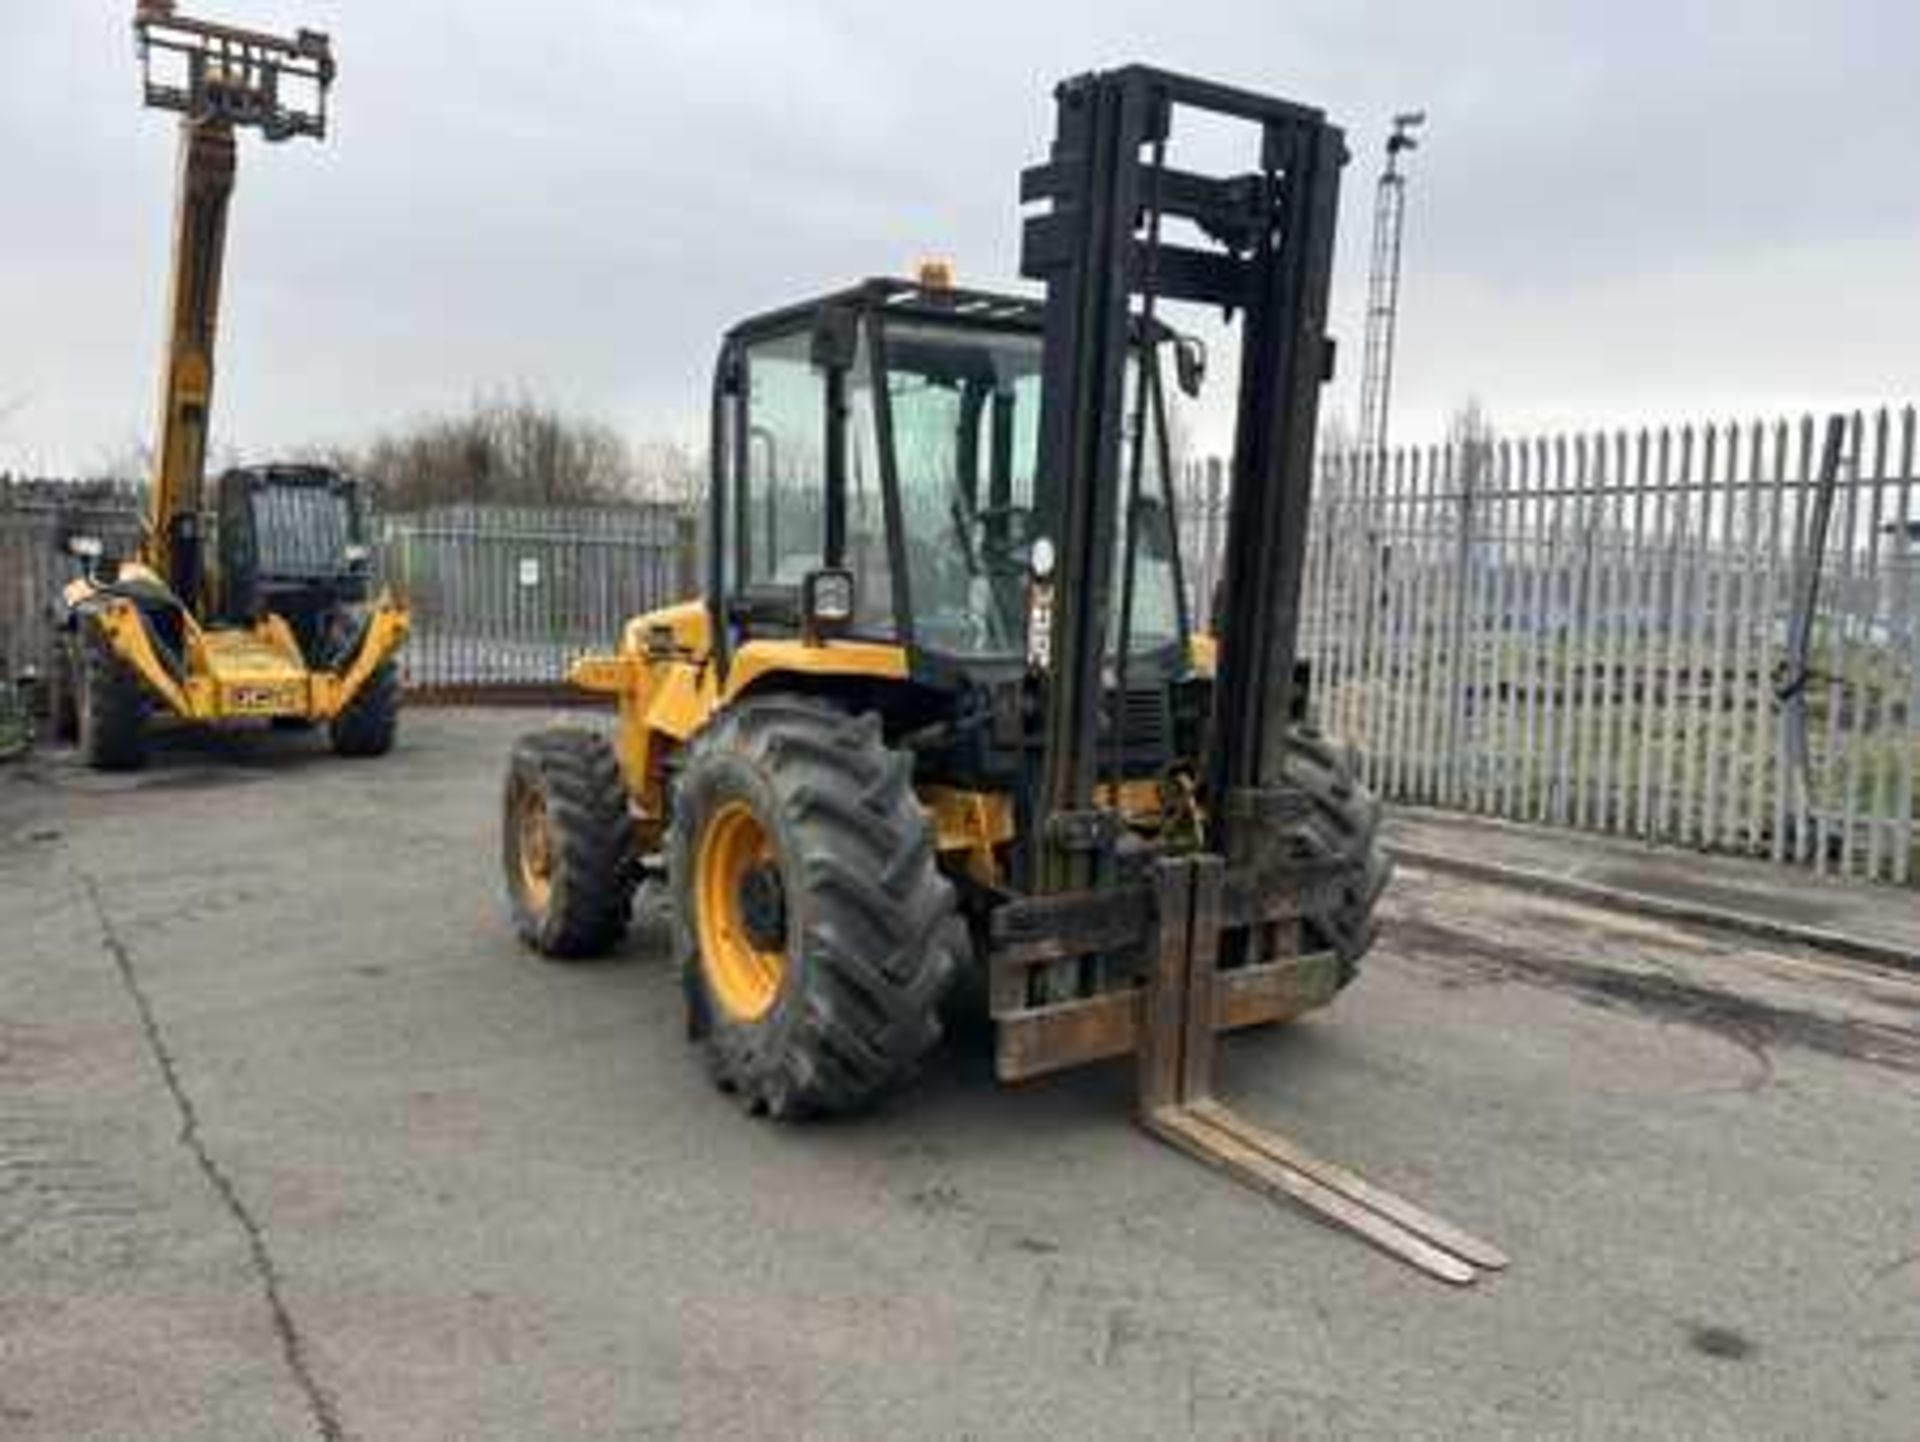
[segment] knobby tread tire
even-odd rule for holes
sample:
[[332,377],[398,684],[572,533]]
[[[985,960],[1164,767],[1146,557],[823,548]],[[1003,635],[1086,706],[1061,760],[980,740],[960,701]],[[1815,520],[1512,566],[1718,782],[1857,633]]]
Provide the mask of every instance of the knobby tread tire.
[[1377,935],[1376,906],[1392,875],[1393,864],[1380,840],[1381,804],[1356,777],[1354,763],[1314,728],[1302,725],[1289,731],[1284,769],[1285,785],[1305,796],[1310,805],[1293,838],[1296,853],[1311,859],[1333,859],[1344,863],[1328,901],[1311,909],[1306,921],[1317,947],[1332,950],[1339,961],[1341,986],[1351,982]]
[[[718,716],[689,746],[675,789],[666,855],[675,907],[674,938],[687,996],[690,1036],[705,1043],[715,1081],[753,1114],[792,1118],[859,1111],[907,1085],[941,1035],[940,1008],[970,945],[952,885],[938,872],[931,824],[913,792],[911,758],[887,749],[877,716],[856,717],[813,699],[778,696],[744,701]],[[786,897],[787,941],[785,977],[768,1012],[750,1021],[731,1016],[710,989],[699,953],[695,871],[702,829],[721,803],[744,799],[773,836]]]
[[[512,749],[503,800],[503,856],[509,900],[516,930],[529,947],[552,959],[582,959],[606,954],[620,942],[630,923],[635,876],[632,826],[625,783],[613,748],[601,734],[581,728],[556,727],[522,737]],[[543,908],[528,895],[520,865],[516,808],[523,788],[537,788],[545,804],[551,870],[549,895]]]
[[50,713],[55,739],[65,743],[77,742],[79,727],[79,710],[78,685],[79,681],[78,640],[72,633],[56,636],[53,647],[50,668]]
[[145,728],[149,701],[139,677],[116,655],[101,626],[93,620],[81,619],[78,640],[76,739],[84,763],[97,770],[122,771],[139,769],[146,761]]
[[332,718],[329,727],[330,744],[337,755],[352,757],[382,756],[392,749],[396,735],[400,702],[400,677],[396,664],[390,659],[376,668],[345,708]]

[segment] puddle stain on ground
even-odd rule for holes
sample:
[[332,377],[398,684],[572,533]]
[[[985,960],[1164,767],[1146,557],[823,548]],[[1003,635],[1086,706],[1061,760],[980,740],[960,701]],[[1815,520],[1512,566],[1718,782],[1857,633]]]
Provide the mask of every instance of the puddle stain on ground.
[[1383,938],[1396,953],[1420,964],[1458,969],[1461,964],[1482,969],[1486,980],[1517,978],[1558,990],[1596,1006],[1629,1010],[1701,1029],[1762,1057],[1768,1047],[1789,1046],[1920,1075],[1920,1028],[1900,1028],[1858,1019],[1823,1016],[1659,972],[1632,970],[1580,961],[1444,922],[1416,906],[1405,909],[1387,921]]
[[1739,1361],[1747,1359],[1757,1350],[1757,1345],[1737,1330],[1722,1326],[1694,1323],[1687,1327],[1688,1342],[1693,1350],[1703,1355],[1722,1360]]

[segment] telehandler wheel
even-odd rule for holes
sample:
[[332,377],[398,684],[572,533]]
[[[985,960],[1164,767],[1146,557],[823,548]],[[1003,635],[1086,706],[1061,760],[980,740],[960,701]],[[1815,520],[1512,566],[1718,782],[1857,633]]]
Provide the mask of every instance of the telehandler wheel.
[[690,1034],[706,1044],[716,1082],[754,1113],[786,1118],[858,1111],[908,1082],[941,1034],[938,1011],[968,945],[951,884],[937,870],[931,825],[911,786],[911,760],[886,748],[876,716],[855,718],[815,700],[785,696],[744,701],[719,715],[691,744],[676,786],[667,848],[676,940],[688,1001]]
[[400,701],[400,677],[393,661],[388,660],[375,669],[349,703],[329,723],[330,740],[335,753],[342,756],[383,756],[392,748],[397,727]]
[[103,770],[136,770],[145,764],[146,754],[144,731],[148,706],[145,690],[135,673],[116,655],[98,623],[83,619],[80,623],[76,729],[78,746],[83,760],[92,768]]
[[49,707],[54,736],[58,741],[72,743],[78,738],[79,716],[77,642],[71,635],[61,635],[53,644],[50,668]]
[[605,954],[620,941],[629,923],[634,879],[632,827],[621,769],[611,747],[600,734],[576,728],[555,728],[522,737],[513,747],[504,795],[503,857],[508,895],[516,929],[528,945],[547,957],[576,959]]
[[1307,918],[1313,949],[1332,949],[1339,961],[1341,987],[1353,981],[1360,960],[1371,947],[1377,931],[1374,909],[1392,874],[1392,863],[1379,839],[1381,804],[1357,779],[1353,763],[1311,726],[1297,726],[1289,733],[1284,773],[1287,785],[1305,795],[1311,804],[1295,838],[1300,854],[1316,858],[1340,858],[1345,862],[1340,883],[1329,903],[1312,911]]

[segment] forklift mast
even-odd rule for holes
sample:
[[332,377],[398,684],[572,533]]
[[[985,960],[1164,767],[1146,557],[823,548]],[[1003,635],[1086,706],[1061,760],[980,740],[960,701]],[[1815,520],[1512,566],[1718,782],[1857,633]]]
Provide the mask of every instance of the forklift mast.
[[[1215,819],[1210,846],[1239,861],[1251,838],[1234,832],[1278,779],[1294,690],[1299,601],[1319,393],[1332,368],[1326,325],[1340,169],[1346,157],[1343,135],[1315,109],[1137,65],[1068,80],[1057,90],[1057,129],[1049,160],[1023,174],[1022,201],[1051,203],[1024,223],[1022,274],[1046,284],[1040,472],[1054,480],[1055,514],[1045,521],[1058,554],[1040,814],[1049,818],[1040,869],[1041,890],[1064,891],[1089,886],[1105,826],[1094,807],[1118,524],[1140,501],[1144,395],[1125,395],[1127,339],[1136,324],[1152,324],[1160,300],[1213,306],[1240,318],[1240,359],[1214,719],[1202,783]],[[1254,169],[1221,177],[1168,166],[1166,153],[1175,118],[1184,110],[1244,122],[1257,133]],[[1202,244],[1164,242],[1167,219],[1191,222]],[[1111,660],[1124,691],[1125,646]]]
[[301,30],[291,39],[177,16],[169,0],[139,0],[134,21],[146,105],[180,114],[180,165],[155,464],[142,558],[191,609],[204,610],[208,599],[201,530],[207,501],[203,495],[227,213],[236,175],[236,128],[254,129],[272,143],[300,136],[325,137],[327,92],[336,73],[329,40],[321,33]]
[[[1139,1121],[1162,1141],[1266,1194],[1295,1201],[1435,1277],[1459,1285],[1507,1265],[1498,1249],[1226,1108],[1213,1094],[1215,1032],[1232,1009],[1231,984],[1285,948],[1291,897],[1315,883],[1293,849],[1302,799],[1286,774],[1299,685],[1295,666],[1319,389],[1332,371],[1327,309],[1343,137],[1317,110],[1149,68],[1130,67],[1071,79],[1057,90],[1057,132],[1049,161],[1024,173],[1022,201],[1051,203],[1024,226],[1022,273],[1046,284],[1039,472],[1053,482],[1052,512],[1042,520],[1057,549],[1038,810],[1044,824],[1037,875],[1043,907],[1063,893],[1114,895],[1116,817],[1096,806],[1103,739],[1124,726],[1132,552],[1141,497],[1142,449],[1152,385],[1143,362],[1136,393],[1125,393],[1131,335],[1153,333],[1160,300],[1215,306],[1240,318],[1239,380],[1212,719],[1201,762],[1202,846],[1154,860],[1151,940],[1135,1016]],[[1258,135],[1254,169],[1213,176],[1167,165],[1169,136],[1183,111],[1247,125]],[[1123,537],[1119,645],[1107,649],[1116,542]],[[1168,218],[1197,229],[1201,244],[1163,242]],[[1020,1017],[1001,1017],[1003,1054]]]

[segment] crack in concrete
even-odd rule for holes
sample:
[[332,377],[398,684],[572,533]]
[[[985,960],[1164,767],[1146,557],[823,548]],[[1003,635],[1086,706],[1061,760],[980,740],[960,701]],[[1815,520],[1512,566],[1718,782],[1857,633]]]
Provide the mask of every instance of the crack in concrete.
[[135,1008],[145,1040],[180,1119],[179,1141],[193,1157],[215,1195],[245,1237],[253,1271],[261,1287],[285,1364],[305,1401],[321,1442],[348,1442],[349,1436],[335,1404],[314,1371],[304,1340],[284,1299],[280,1272],[267,1244],[264,1230],[240,1194],[234,1182],[204,1143],[198,1111],[181,1078],[178,1065],[127,947],[112,922],[93,878],[83,871],[78,875],[99,929],[101,944],[114,962],[123,987]]

